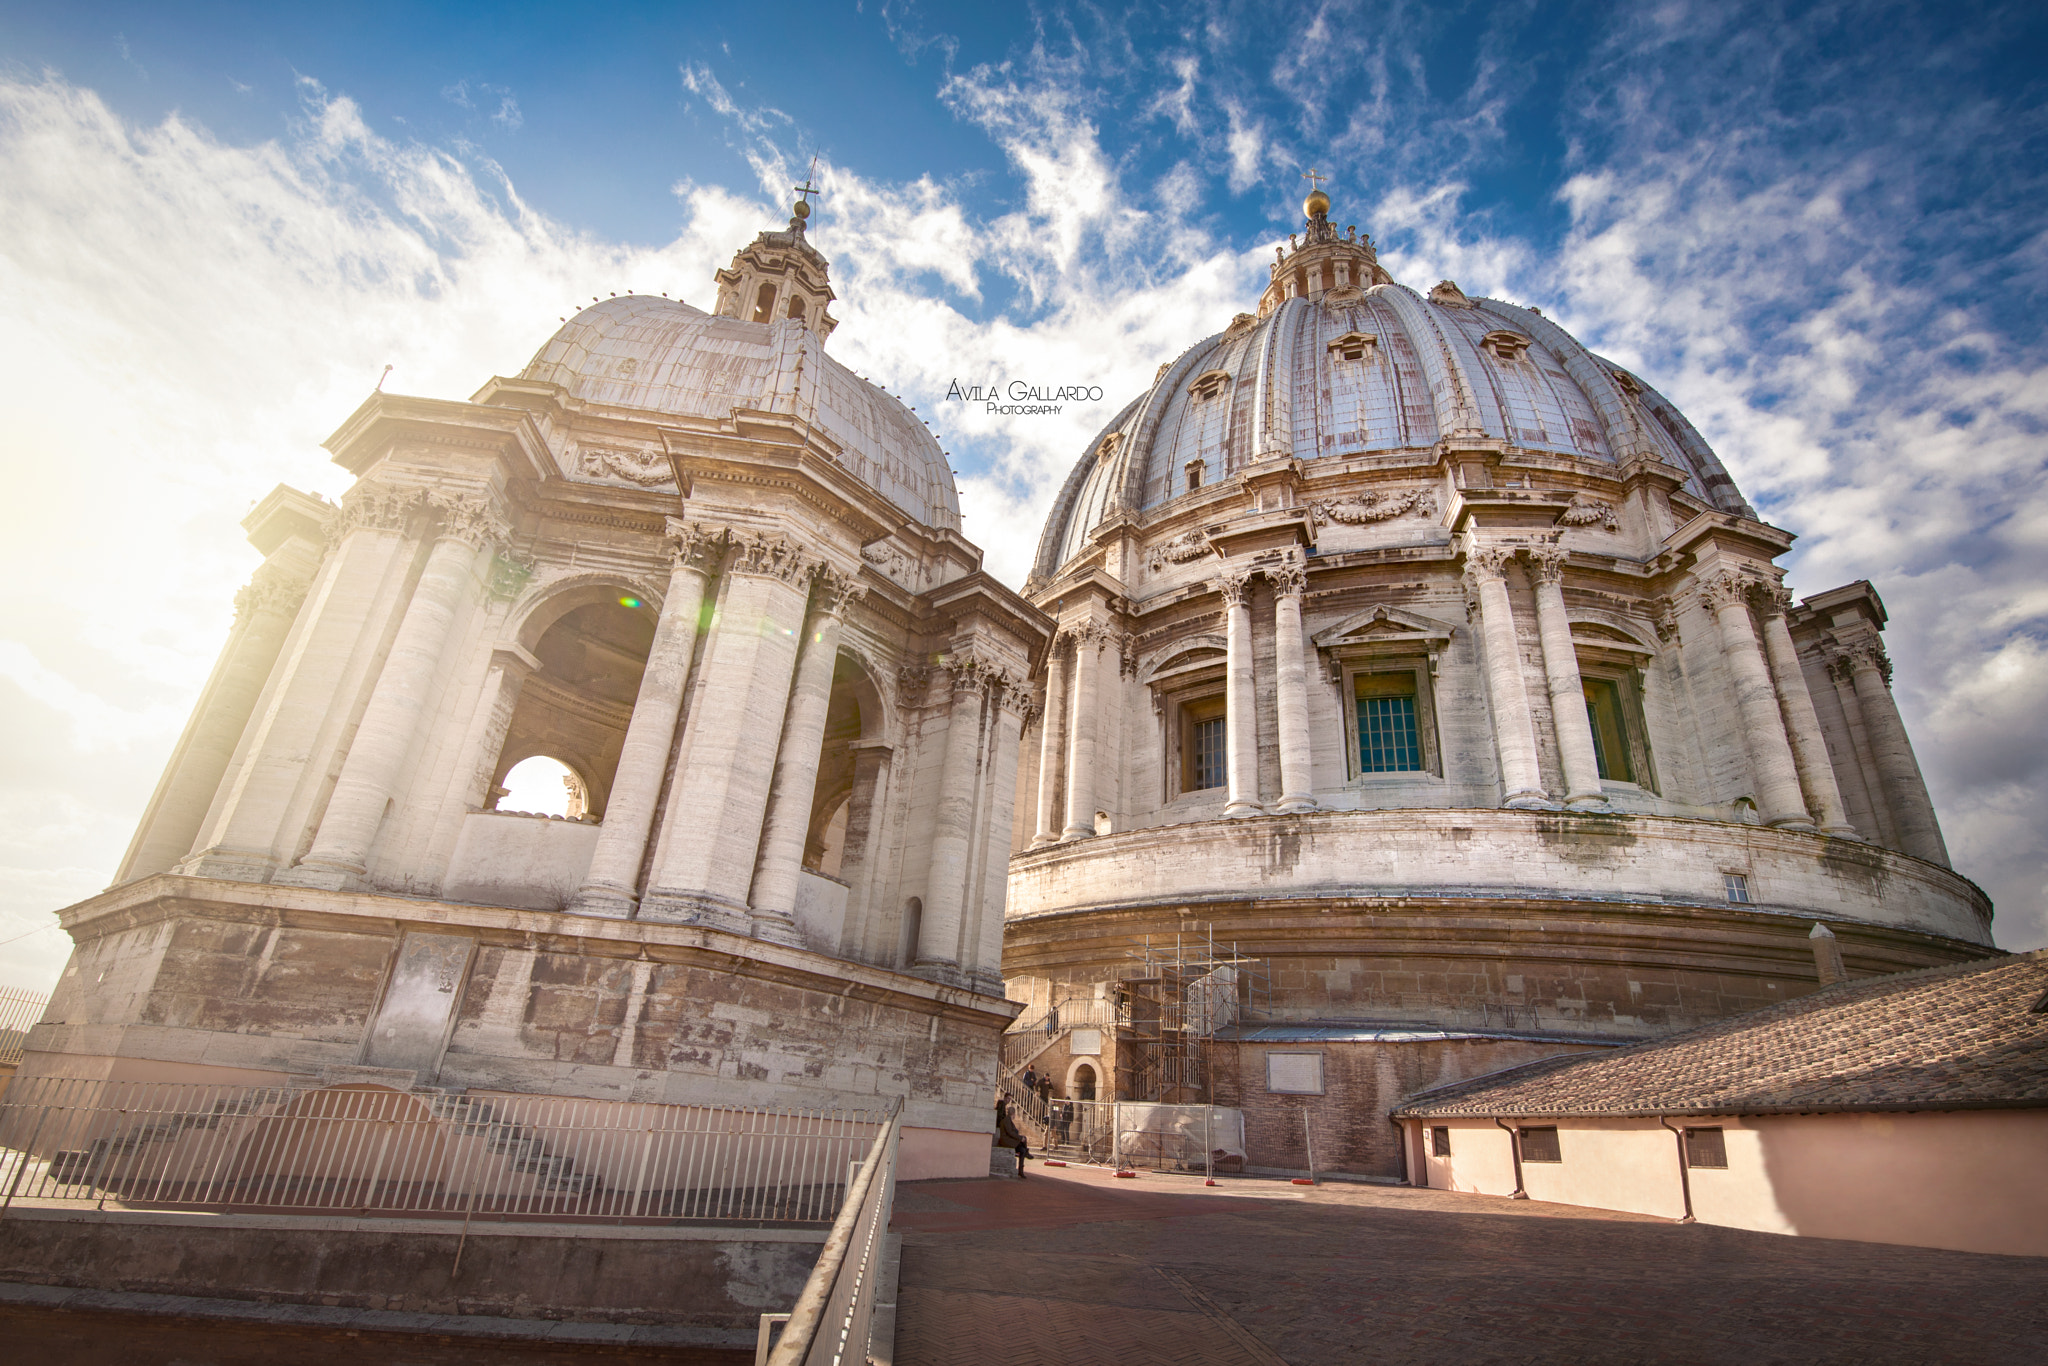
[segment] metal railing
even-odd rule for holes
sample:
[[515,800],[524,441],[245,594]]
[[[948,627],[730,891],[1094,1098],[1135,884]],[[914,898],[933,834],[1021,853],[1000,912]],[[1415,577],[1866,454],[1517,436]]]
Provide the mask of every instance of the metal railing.
[[22,1062],[28,1032],[39,1021],[50,1000],[49,995],[15,988],[0,988],[0,1066],[18,1065]]
[[368,1085],[254,1087],[33,1078],[14,1082],[0,1098],[0,1211],[23,1202],[222,1209],[250,1212],[335,1212],[560,1220],[821,1224],[839,1215],[853,1165],[888,1123],[883,1112],[691,1106],[502,1094],[410,1092]]
[[902,1116],[899,1104],[872,1142],[813,1271],[788,1316],[764,1315],[760,1341],[766,1343],[769,1320],[786,1316],[787,1326],[765,1359],[768,1366],[865,1366],[869,1359],[873,1321],[883,1277],[887,1232],[891,1217]]

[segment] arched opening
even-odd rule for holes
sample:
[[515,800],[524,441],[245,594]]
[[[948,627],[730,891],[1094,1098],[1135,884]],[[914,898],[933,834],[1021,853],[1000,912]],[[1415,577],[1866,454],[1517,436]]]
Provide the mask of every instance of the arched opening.
[[[611,590],[560,613],[528,647],[541,664],[523,682],[494,770],[492,808],[506,810],[512,772],[526,761],[542,757],[575,778],[582,787],[582,819],[602,819],[655,629],[655,613],[634,593]],[[560,782],[563,773],[540,766],[529,776]]]
[[776,289],[772,283],[762,285],[759,290],[755,307],[751,321],[764,323],[772,321]]
[[848,832],[861,833],[867,828],[868,805],[875,796],[870,763],[862,763],[861,750],[880,712],[879,697],[856,657],[842,651],[836,659],[803,858],[804,869],[839,879],[846,868]]
[[805,299],[799,294],[792,294],[787,309],[787,318],[801,320],[805,317]]
[[496,810],[579,820],[588,812],[588,785],[574,769],[549,755],[533,755],[516,763],[505,774]]
[[898,957],[898,966],[907,971],[914,966],[922,927],[922,905],[920,897],[911,897],[905,903],[902,934]]
[[1083,1062],[1076,1065],[1071,1081],[1074,1098],[1081,1101],[1092,1101],[1097,1098],[1098,1082],[1096,1070],[1092,1064]]

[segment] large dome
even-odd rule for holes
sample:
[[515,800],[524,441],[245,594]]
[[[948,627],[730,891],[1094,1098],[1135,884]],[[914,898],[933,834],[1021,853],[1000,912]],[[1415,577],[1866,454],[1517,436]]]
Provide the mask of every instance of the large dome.
[[587,405],[719,421],[741,410],[794,414],[837,443],[842,464],[923,525],[959,530],[959,503],[952,473],[934,436],[921,420],[897,399],[852,373],[825,352],[822,340],[798,319],[756,322],[706,313],[679,300],[631,294],[594,303],[563,325],[521,373],[521,379],[557,384]]
[[[1274,300],[1259,318],[1246,314],[1164,367],[1150,390],[1123,410],[1093,442],[1061,491],[1041,542],[1034,572],[1047,577],[1082,551],[1092,530],[1114,511],[1147,513],[1190,493],[1189,468],[1210,485],[1257,457],[1290,456],[1301,461],[1415,455],[1431,461],[1444,441],[1493,443],[1613,467],[1641,453],[1683,472],[1688,493],[1726,512],[1751,512],[1712,450],[1676,408],[1637,376],[1589,351],[1537,311],[1490,299],[1469,299],[1448,283],[1424,295],[1385,281],[1365,287],[1314,288]],[[1369,251],[1352,247],[1363,283]]]

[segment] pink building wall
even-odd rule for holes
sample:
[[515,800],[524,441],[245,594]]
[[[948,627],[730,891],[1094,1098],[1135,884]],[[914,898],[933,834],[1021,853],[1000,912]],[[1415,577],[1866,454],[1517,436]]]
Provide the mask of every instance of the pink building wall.
[[[2048,1109],[1673,1120],[1674,1126],[1722,1127],[1728,1166],[1688,1169],[1694,1216],[1701,1222],[1768,1232],[2018,1255],[2048,1256]],[[1523,1187],[1532,1199],[1677,1218],[1683,1210],[1675,1137],[1653,1119],[1557,1120],[1562,1163],[1523,1163]],[[1451,1157],[1428,1156],[1428,1121],[1410,1121],[1417,1171],[1431,1187],[1505,1196],[1515,1189],[1508,1134],[1487,1119],[1441,1120],[1451,1131]]]

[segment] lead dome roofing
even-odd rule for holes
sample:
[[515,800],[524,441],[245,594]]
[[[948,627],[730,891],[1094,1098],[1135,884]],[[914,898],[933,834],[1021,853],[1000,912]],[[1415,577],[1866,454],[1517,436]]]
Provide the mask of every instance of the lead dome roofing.
[[[1149,511],[1187,493],[1187,466],[1200,459],[1207,483],[1234,472],[1260,452],[1304,460],[1429,448],[1446,435],[1462,432],[1608,465],[1639,453],[1655,456],[1686,474],[1689,493],[1729,512],[1750,512],[1713,451],[1669,402],[1625,369],[1591,353],[1541,314],[1493,299],[1441,303],[1396,284],[1382,284],[1344,298],[1290,299],[1253,324],[1210,337],[1190,348],[1092,441],[1059,495],[1042,537],[1035,572],[1048,576],[1083,550],[1089,534],[1113,510]],[[1332,345],[1353,334],[1373,339],[1359,359],[1345,359]],[[1223,374],[1221,388],[1206,398],[1193,390],[1196,379]],[[1510,333],[1515,359],[1498,353],[1488,337]]]
[[899,400],[855,375],[827,354],[816,335],[792,320],[755,323],[706,313],[679,300],[631,295],[596,302],[565,323],[522,371],[521,378],[557,384],[586,403],[609,408],[717,421],[741,409],[789,414],[808,422],[838,445],[840,463],[922,525],[959,530],[958,494],[947,459],[927,426]]

